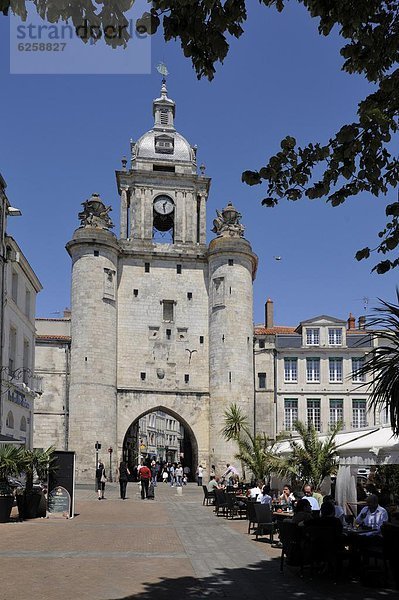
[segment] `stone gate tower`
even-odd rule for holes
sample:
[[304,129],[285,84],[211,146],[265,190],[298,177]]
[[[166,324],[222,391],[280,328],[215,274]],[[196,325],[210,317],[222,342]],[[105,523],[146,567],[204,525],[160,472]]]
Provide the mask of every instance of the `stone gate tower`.
[[81,224],[66,247],[72,258],[72,335],[70,393],[69,447],[77,452],[78,477],[92,476],[95,441],[100,441],[105,450],[109,445],[122,454],[129,428],[141,415],[161,408],[182,422],[191,440],[194,466],[200,462],[207,467],[232,460],[235,451],[220,438],[224,411],[232,401],[238,402],[251,419],[254,390],[252,350],[253,330],[252,284],[258,261],[244,237],[239,214],[231,204],[217,214],[213,231],[218,235],[207,247],[206,242],[206,206],[211,180],[197,171],[196,150],[175,130],[175,103],[167,95],[166,82],[162,81],[161,96],[153,101],[154,126],[131,146],[131,161],[124,160],[122,170],[116,172],[118,190],[121,200],[120,237],[113,235],[109,212],[97,194],[84,203],[80,214]]

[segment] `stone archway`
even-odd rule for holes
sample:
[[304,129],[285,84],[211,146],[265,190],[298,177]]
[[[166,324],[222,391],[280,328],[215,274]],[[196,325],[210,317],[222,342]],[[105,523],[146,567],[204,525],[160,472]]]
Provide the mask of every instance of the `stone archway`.
[[190,468],[196,469],[197,465],[201,464],[209,470],[209,394],[163,394],[163,395],[139,392],[124,390],[118,392],[118,412],[117,429],[118,455],[122,457],[126,434],[130,427],[145,415],[159,410],[174,418],[182,424],[189,439],[192,450],[192,456]]
[[[139,415],[128,428],[123,439],[122,455],[124,460],[131,467],[138,464],[138,462],[142,463],[143,457],[147,461],[153,459],[163,459],[167,462],[181,462],[183,466],[190,466],[190,473],[193,477],[198,463],[198,444],[194,432],[188,423],[177,414],[163,406],[157,406]],[[179,450],[178,455],[172,457],[166,447],[164,456],[154,456],[144,451],[140,446],[139,430],[138,426],[140,419],[146,415],[157,412],[157,410],[177,420],[183,426],[184,432],[184,444]]]

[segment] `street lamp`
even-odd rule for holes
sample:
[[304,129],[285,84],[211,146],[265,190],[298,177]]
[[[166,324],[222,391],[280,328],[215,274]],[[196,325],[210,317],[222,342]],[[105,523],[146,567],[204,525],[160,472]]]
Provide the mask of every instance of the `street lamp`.
[[109,456],[109,461],[110,465],[109,474],[109,481],[112,482],[113,482],[112,473],[112,458],[113,448],[111,447],[108,448]]
[[96,470],[98,467],[98,452],[101,448],[101,442],[100,444],[97,440],[95,444],[96,458]]

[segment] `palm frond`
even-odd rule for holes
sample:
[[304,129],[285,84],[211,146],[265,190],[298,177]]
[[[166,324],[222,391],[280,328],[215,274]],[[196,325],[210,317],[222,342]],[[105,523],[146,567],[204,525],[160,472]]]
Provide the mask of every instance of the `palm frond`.
[[233,403],[225,410],[224,415],[224,425],[220,432],[226,441],[236,441],[239,437],[242,431],[247,433],[248,429],[248,421],[247,417],[243,413],[241,408],[235,403]]
[[376,328],[370,334],[371,338],[375,341],[375,345],[368,355],[366,363],[356,371],[356,374],[366,377],[366,381],[362,386],[367,387],[369,394],[369,404],[371,409],[376,410],[386,409],[389,414],[391,427],[395,436],[399,436],[399,289],[395,288],[398,305],[379,299],[380,306],[376,307],[371,317],[367,322],[368,327]]

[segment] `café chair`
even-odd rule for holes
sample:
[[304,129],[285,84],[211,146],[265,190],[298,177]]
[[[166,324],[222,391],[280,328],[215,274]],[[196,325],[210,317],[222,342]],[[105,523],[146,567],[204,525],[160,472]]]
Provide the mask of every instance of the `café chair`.
[[218,517],[219,515],[219,511],[222,511],[223,516],[224,515],[226,511],[227,507],[227,503],[226,494],[224,490],[220,490],[216,489],[215,492],[215,507],[214,511]]
[[399,524],[395,522],[391,523],[384,523],[381,528],[381,531],[383,539],[383,548],[385,564],[389,564],[396,588],[399,589],[399,554],[398,550],[399,546]]
[[283,573],[284,565],[284,558],[286,557],[287,565],[296,567],[300,567],[301,575],[303,571],[303,554],[301,545],[304,528],[290,521],[281,521],[278,526],[279,536],[281,547],[280,568],[280,572]]
[[303,538],[303,561],[310,566],[312,576],[315,571],[329,573],[335,577],[341,573],[343,560],[347,553],[344,548],[342,537],[333,527],[314,526],[304,526]]
[[248,528],[248,532],[246,533],[250,534],[250,529],[255,529],[256,521],[256,515],[255,510],[256,500],[255,500],[248,498],[247,501],[247,510]]
[[259,536],[265,535],[265,533],[269,534],[270,538],[270,543],[273,543],[273,536],[276,529],[276,526],[272,519],[272,515],[270,507],[268,504],[263,504],[257,503],[254,505],[255,513],[255,521],[256,527],[255,531],[256,539],[257,541]]
[[203,490],[204,494],[203,502],[203,506],[209,506],[209,502],[210,500],[212,505],[213,504],[215,499],[215,495],[213,491],[209,492],[206,485],[202,485]]
[[227,493],[226,496],[226,517],[233,519],[237,514],[241,519],[243,515],[246,515],[246,506],[243,501],[237,499],[235,494]]

